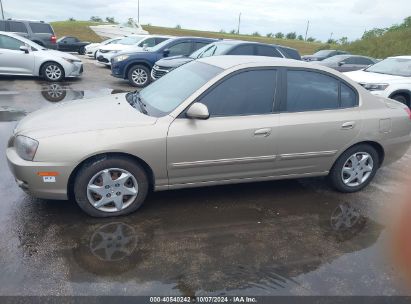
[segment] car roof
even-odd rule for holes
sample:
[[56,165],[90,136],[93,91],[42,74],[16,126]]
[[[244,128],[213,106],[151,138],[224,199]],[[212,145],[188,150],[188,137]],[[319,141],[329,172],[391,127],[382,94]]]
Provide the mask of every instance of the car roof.
[[287,46],[279,45],[260,42],[250,41],[241,40],[223,39],[224,40],[219,40],[214,43],[223,44],[236,45],[247,44],[251,44],[267,46],[274,47],[279,47],[288,49],[292,50],[296,50],[297,49]]
[[276,57],[254,56],[230,55],[226,55],[222,56],[213,56],[197,59],[197,61],[216,66],[225,70],[231,68],[235,66],[249,64],[255,64],[258,66],[265,66],[263,65],[272,66],[286,66],[306,68],[312,68],[312,64],[305,62],[297,60],[281,58]]
[[174,41],[179,40],[192,39],[208,41],[218,41],[217,39],[213,38],[202,37],[190,36],[180,36],[178,37],[169,37]]
[[411,59],[411,55],[404,55],[400,56],[391,56],[387,58],[392,58],[407,59]]

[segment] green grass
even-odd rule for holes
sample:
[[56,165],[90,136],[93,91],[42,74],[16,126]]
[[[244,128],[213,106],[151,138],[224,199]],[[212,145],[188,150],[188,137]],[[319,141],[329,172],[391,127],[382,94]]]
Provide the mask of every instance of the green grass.
[[[162,27],[146,25],[142,27],[152,34],[158,34],[178,36],[194,36],[214,38],[235,39],[260,42],[274,44],[279,44],[295,48],[299,51],[301,55],[307,54],[311,54],[324,45],[324,44],[313,42],[312,43],[298,40],[279,39],[256,36],[248,35],[240,35],[216,32],[184,29],[179,29]],[[100,42],[102,39],[89,28],[90,25],[98,25],[99,23],[84,21],[60,21],[51,23],[57,36],[57,37],[68,36],[74,36],[85,41],[96,42]]]
[[411,28],[409,27],[387,32],[381,36],[377,37],[372,37],[355,41],[345,46],[340,47],[354,54],[358,54],[365,55],[377,58],[385,58],[389,56],[406,55],[411,55]]

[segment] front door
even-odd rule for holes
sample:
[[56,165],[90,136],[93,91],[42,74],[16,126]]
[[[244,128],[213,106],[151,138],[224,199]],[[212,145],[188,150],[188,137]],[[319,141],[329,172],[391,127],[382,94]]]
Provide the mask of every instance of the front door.
[[228,76],[200,97],[197,101],[206,105],[210,113],[210,118],[206,120],[190,119],[185,117],[177,118],[170,126],[167,141],[167,157],[169,181],[169,185],[212,183],[214,182],[272,176],[275,170],[274,164],[278,147],[276,140],[280,115],[273,113],[273,105],[277,90],[277,70],[246,70]]
[[24,51],[20,50],[20,46],[24,46],[25,43],[15,38],[4,35],[0,35],[0,74],[27,75],[33,75],[34,63],[34,56],[32,52],[26,53]]

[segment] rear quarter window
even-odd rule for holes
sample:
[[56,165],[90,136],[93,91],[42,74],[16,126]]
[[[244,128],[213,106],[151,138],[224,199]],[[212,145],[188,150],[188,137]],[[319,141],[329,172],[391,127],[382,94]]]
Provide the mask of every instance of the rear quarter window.
[[54,34],[52,29],[50,25],[49,24],[41,23],[29,23],[31,29],[33,33],[43,33]]
[[6,29],[6,25],[5,27],[6,23],[5,21],[0,21],[0,31],[5,31]]
[[26,33],[28,32],[26,27],[24,23],[22,22],[13,21],[9,21],[9,30],[10,32],[21,33]]
[[290,59],[301,60],[301,57],[298,51],[294,49],[290,48],[279,47],[279,50],[283,53],[285,57]]

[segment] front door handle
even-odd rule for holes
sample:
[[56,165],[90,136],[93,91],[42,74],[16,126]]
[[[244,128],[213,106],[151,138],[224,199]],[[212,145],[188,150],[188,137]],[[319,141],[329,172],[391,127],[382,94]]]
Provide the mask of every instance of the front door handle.
[[267,137],[271,134],[271,128],[262,128],[264,129],[259,129],[254,132],[255,137],[256,136],[260,136]]
[[341,129],[347,130],[348,129],[353,129],[355,126],[355,122],[353,121],[348,121],[350,122],[346,122],[342,124]]

